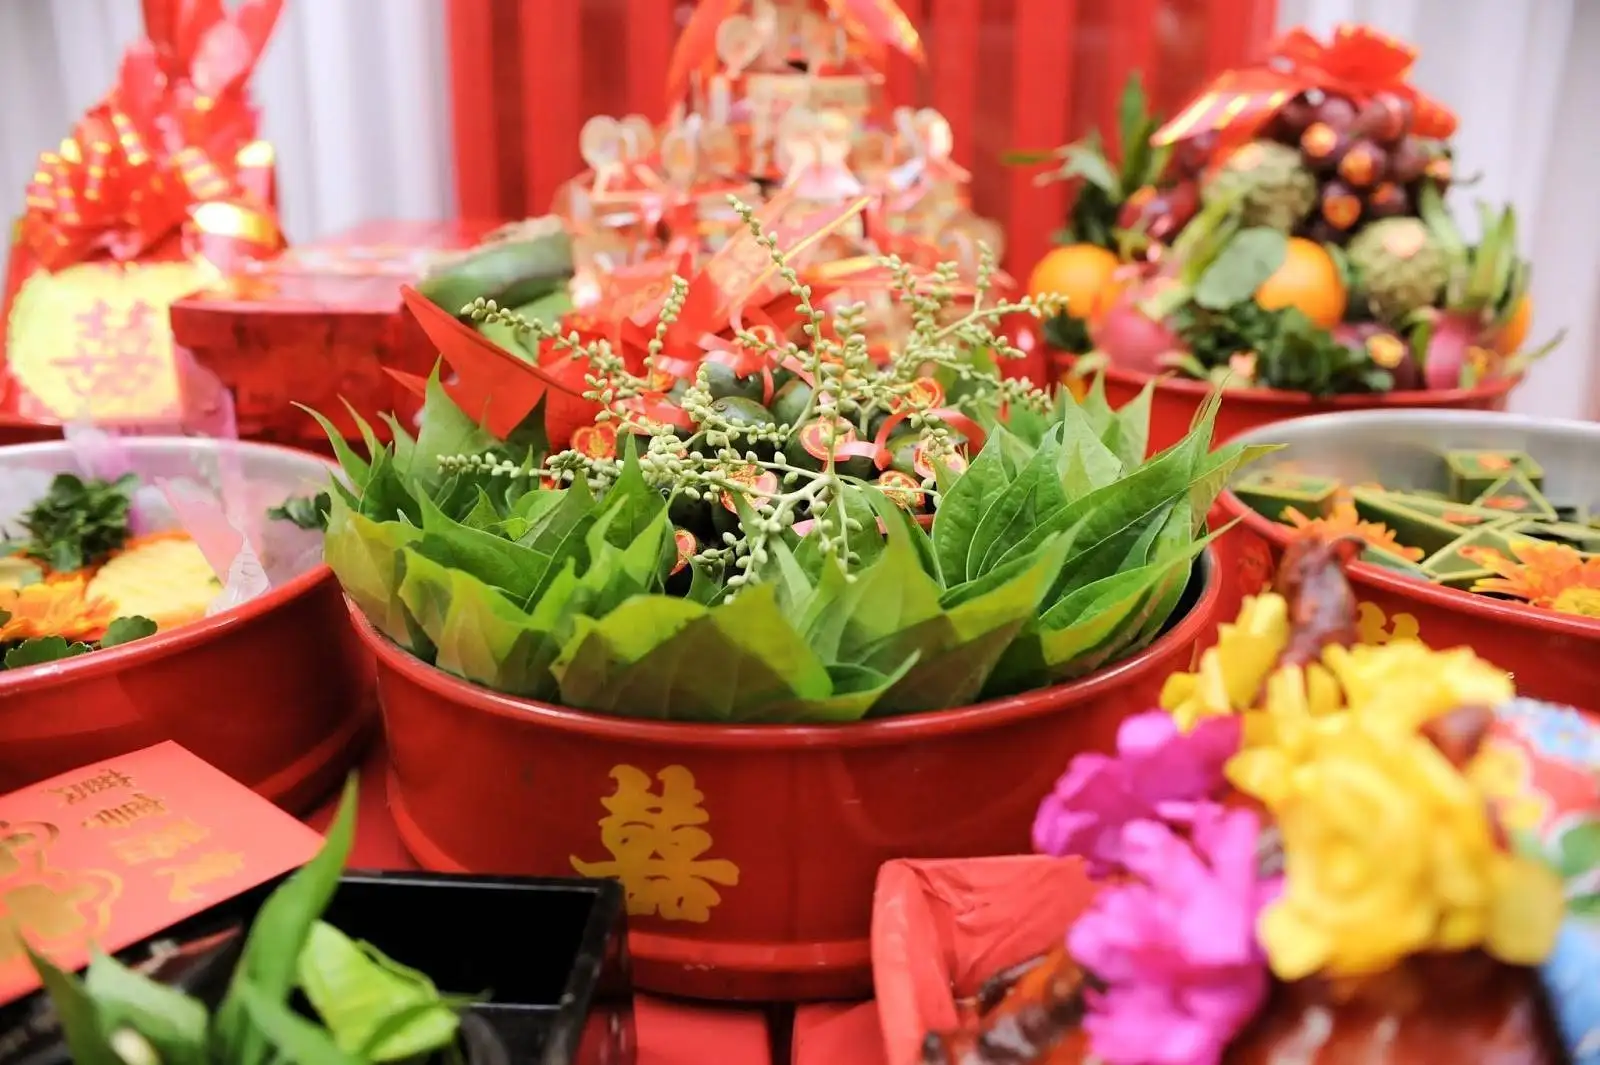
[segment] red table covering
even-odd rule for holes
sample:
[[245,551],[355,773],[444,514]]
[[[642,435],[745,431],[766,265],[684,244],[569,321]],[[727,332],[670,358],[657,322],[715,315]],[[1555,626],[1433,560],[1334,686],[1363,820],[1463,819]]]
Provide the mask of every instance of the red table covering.
[[[634,1003],[639,1046],[638,1065],[772,1065],[771,1042],[764,1012],[759,1009],[732,1009],[695,1006],[639,995]],[[386,754],[381,744],[375,744],[362,771],[356,836],[350,860],[351,867],[373,869],[414,869],[419,868],[402,846],[388,809],[385,787]],[[332,802],[306,820],[314,829],[325,830],[335,811]]]

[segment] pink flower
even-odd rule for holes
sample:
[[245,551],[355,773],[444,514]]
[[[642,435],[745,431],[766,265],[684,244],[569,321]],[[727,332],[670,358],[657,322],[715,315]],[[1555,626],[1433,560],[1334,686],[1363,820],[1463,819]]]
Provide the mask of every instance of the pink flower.
[[1280,886],[1258,876],[1259,820],[1250,810],[1228,810],[1212,802],[1198,802],[1182,812],[1177,826],[1140,819],[1124,825],[1119,834],[1123,867],[1131,880],[1106,885],[1067,935],[1071,955],[1106,986],[1089,996],[1085,1026],[1094,1055],[1108,1065],[1216,1065],[1228,1044],[1259,1009],[1268,988],[1267,964],[1255,936],[1256,917]]
[[1058,856],[1081,856],[1089,862],[1091,875],[1104,876],[1120,867],[1121,830],[1128,822],[1157,816],[1174,805],[1210,798],[1223,787],[1223,764],[1238,750],[1241,735],[1237,716],[1206,718],[1188,733],[1180,732],[1170,715],[1161,711],[1152,711],[1126,719],[1118,730],[1117,755],[1083,754],[1076,756],[1037,812],[1033,830],[1034,847],[1038,852]]

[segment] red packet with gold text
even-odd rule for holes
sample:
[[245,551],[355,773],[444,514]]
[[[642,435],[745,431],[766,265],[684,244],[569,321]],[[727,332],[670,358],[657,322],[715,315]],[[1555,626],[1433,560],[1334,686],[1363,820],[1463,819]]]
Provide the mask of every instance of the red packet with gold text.
[[0,798],[0,1005],[36,989],[39,982],[23,947],[24,941],[69,970],[87,963],[91,944],[110,953],[121,950],[197,913],[301,865],[316,853],[323,841],[317,833],[174,743],[169,742],[79,768]]

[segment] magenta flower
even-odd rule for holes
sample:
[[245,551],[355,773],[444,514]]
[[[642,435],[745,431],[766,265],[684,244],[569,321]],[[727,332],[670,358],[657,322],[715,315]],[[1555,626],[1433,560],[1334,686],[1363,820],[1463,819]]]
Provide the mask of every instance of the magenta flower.
[[1216,796],[1224,784],[1223,765],[1240,747],[1240,726],[1237,716],[1206,718],[1188,733],[1181,733],[1168,713],[1153,710],[1124,720],[1117,734],[1117,755],[1079,754],[1039,807],[1032,832],[1036,851],[1055,856],[1078,856],[1087,859],[1092,876],[1104,876],[1119,869],[1122,827],[1132,821],[1160,816],[1164,811],[1181,812],[1181,805]]
[[1280,885],[1259,877],[1257,851],[1261,824],[1250,810],[1228,810],[1212,802],[1198,802],[1174,816],[1175,826],[1153,820],[1134,820],[1120,829],[1120,853],[1128,881],[1106,884],[1067,936],[1071,955],[1106,986],[1089,996],[1085,1025],[1093,1054],[1107,1065],[1217,1065],[1227,1045],[1260,1008],[1268,987],[1267,965],[1255,935],[1256,917]]

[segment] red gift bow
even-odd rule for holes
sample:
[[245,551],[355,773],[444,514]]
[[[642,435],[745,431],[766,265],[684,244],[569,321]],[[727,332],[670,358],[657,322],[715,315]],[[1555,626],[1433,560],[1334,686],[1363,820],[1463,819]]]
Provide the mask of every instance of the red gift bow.
[[134,260],[180,232],[186,239],[186,251],[218,263],[236,254],[264,255],[283,245],[271,204],[272,148],[256,138],[257,117],[245,87],[278,18],[283,0],[245,0],[230,14],[220,0],[142,0],[147,36],[128,47],[114,88],[82,118],[57,151],[43,153],[27,190],[21,237],[42,266],[53,271],[101,254],[119,261]]
[[1152,144],[1169,144],[1208,132],[1224,133],[1229,140],[1247,140],[1291,99],[1308,90],[1317,88],[1362,104],[1385,92],[1410,102],[1413,110],[1412,130],[1422,138],[1443,139],[1453,135],[1459,120],[1453,112],[1413,87],[1408,80],[1418,50],[1368,25],[1340,24],[1326,45],[1301,28],[1290,32],[1274,44],[1264,65],[1224,72],[1193,101],[1152,136]]

